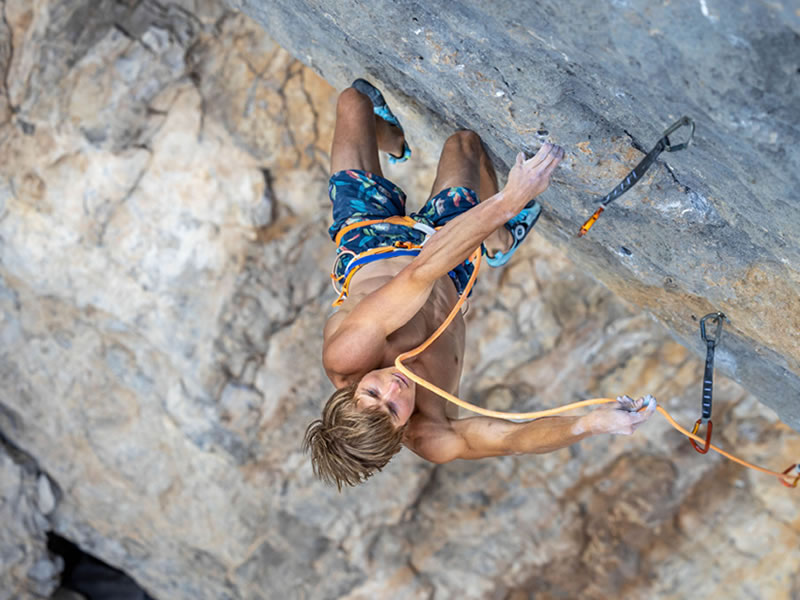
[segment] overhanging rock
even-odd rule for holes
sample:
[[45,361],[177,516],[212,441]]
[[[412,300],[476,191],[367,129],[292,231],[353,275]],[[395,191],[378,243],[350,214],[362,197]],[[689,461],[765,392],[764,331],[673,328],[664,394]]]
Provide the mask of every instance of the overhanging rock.
[[[647,0],[540,2],[530,6],[508,1],[427,3],[385,0],[366,3],[340,0],[233,0],[229,3],[260,21],[276,40],[340,88],[357,76],[367,76],[383,87],[403,121],[412,144],[438,144],[456,127],[479,131],[501,171],[511,165],[518,149],[535,150],[545,139],[563,145],[569,153],[544,198],[545,214],[536,229],[619,295],[653,313],[683,344],[703,353],[697,322],[706,313],[721,310],[731,319],[717,352],[717,366],[753,391],[787,423],[800,431],[800,243],[800,212],[798,208],[800,120],[800,19],[791,7],[761,1],[652,3]],[[639,185],[612,206],[585,239],[574,235],[596,206],[593,201],[609,191],[658,139],[664,128],[685,113],[698,123],[693,146],[683,153],[663,154]]]

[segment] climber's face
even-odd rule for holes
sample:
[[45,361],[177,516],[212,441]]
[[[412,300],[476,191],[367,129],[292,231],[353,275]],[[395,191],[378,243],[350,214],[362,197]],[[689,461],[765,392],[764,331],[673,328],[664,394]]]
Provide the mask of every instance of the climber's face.
[[375,408],[386,412],[391,418],[396,427],[401,427],[407,423],[415,407],[415,400],[416,384],[405,376],[394,366],[381,369],[373,370],[365,375],[358,384],[355,395],[357,406],[362,409]]

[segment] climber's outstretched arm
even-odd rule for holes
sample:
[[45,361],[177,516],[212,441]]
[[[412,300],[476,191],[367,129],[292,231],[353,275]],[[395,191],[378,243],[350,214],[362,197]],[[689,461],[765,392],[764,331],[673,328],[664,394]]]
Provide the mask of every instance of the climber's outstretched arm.
[[581,417],[547,417],[524,423],[517,423],[489,417],[478,417],[449,421],[447,427],[430,425],[417,428],[417,434],[407,440],[406,444],[412,451],[433,462],[442,463],[457,459],[476,459],[497,456],[547,453],[570,445],[591,435],[603,433],[620,434],[630,434],[655,413],[656,403],[654,398],[643,411],[637,412],[646,405],[644,398],[634,401],[626,397],[620,397],[616,405],[601,408]]

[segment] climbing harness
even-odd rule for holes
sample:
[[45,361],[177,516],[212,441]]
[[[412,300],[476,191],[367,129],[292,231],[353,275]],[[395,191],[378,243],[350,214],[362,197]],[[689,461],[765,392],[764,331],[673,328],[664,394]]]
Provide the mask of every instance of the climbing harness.
[[[591,217],[583,224],[578,233],[578,237],[583,237],[595,223],[607,206],[634,186],[651,166],[662,152],[674,152],[682,150],[688,147],[692,141],[695,129],[694,121],[687,116],[683,116],[663,132],[662,136],[652,149],[616,187],[600,200],[600,205]],[[679,144],[670,144],[669,136],[683,126],[689,126],[691,130],[686,141]]]
[[[409,379],[456,405],[481,415],[509,420],[530,420],[558,414],[575,409],[590,406],[618,402],[611,398],[596,398],[577,402],[546,410],[522,413],[512,413],[485,409],[462,400],[415,374],[406,367],[403,362],[418,355],[431,345],[446,329],[455,317],[472,288],[476,279],[481,264],[481,249],[477,248],[470,258],[475,267],[465,288],[447,318],[431,336],[417,347],[401,354],[395,358],[395,367]],[[773,471],[745,461],[715,446],[679,425],[665,409],[659,405],[656,410],[676,429],[691,440],[706,444],[708,448],[737,463],[751,469],[776,477],[787,487],[797,487],[800,480],[800,464],[794,464],[783,472]],[[796,471],[797,475],[789,475],[792,470]]]
[[[432,235],[436,232],[435,228],[406,216],[393,216],[385,219],[364,220],[347,225],[338,232],[334,240],[337,245],[337,254],[331,269],[331,279],[334,290],[338,295],[332,306],[336,307],[341,305],[347,297],[350,281],[358,270],[366,264],[379,260],[402,256],[414,256],[418,255],[422,247]],[[403,226],[423,232],[426,236],[421,245],[405,241],[397,242],[393,245],[376,247],[357,254],[339,246],[344,235],[351,230],[377,224],[390,224]],[[352,257],[341,277],[335,274],[340,261],[348,256]]]
[[[712,432],[713,424],[711,420],[712,408],[713,377],[715,348],[721,337],[723,322],[727,319],[721,311],[705,315],[700,321],[701,338],[706,343],[707,349],[701,401],[702,417],[698,419],[693,428],[692,433],[696,434],[701,424],[707,425],[705,444],[702,448],[691,438],[690,442],[697,452],[704,454],[708,452]],[[716,321],[716,330],[713,335],[709,335],[706,325],[707,320]]]
[[[421,248],[408,242],[396,242],[397,246],[385,246],[374,248],[358,254],[343,248],[337,255],[331,270],[332,285],[338,296],[331,305],[336,307],[341,305],[347,297],[351,280],[357,271],[366,264],[380,260],[402,256],[415,256],[419,254]],[[346,256],[353,256],[348,264],[343,275],[337,277],[336,270],[339,262]]]

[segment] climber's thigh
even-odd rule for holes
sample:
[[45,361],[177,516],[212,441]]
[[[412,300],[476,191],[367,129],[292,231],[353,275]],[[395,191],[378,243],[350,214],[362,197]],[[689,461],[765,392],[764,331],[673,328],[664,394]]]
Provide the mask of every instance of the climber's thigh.
[[370,100],[364,95],[352,88],[348,88],[340,94],[337,104],[336,122],[331,152],[331,174],[348,169],[365,171],[378,175],[382,175],[378,153],[373,106]]
[[444,145],[438,164],[436,177],[431,190],[429,198],[448,188],[457,187],[462,187],[477,191],[480,187],[481,178],[480,173],[481,157],[483,153],[480,137],[476,133],[465,130],[457,132],[448,138]]

